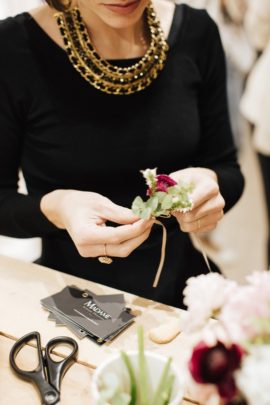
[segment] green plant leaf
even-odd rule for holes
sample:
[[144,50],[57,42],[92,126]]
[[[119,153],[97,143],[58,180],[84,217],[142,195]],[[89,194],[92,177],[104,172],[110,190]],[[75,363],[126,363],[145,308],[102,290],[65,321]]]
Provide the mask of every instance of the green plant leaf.
[[140,196],[137,196],[134,200],[132,204],[132,210],[139,210],[144,208],[145,204],[145,203]]
[[155,193],[155,196],[158,197],[159,202],[161,203],[166,196],[168,194],[165,192],[159,191]]
[[163,200],[161,206],[162,209],[165,210],[170,210],[173,204],[172,196],[168,194],[167,194]]
[[147,368],[144,350],[144,340],[143,327],[139,326],[137,331],[138,341],[138,357],[139,371],[138,380],[139,384],[140,400],[140,405],[149,405],[148,398],[148,384],[149,386]]
[[158,206],[159,202],[158,197],[154,196],[155,197],[151,197],[147,200],[146,205],[147,208],[151,208],[151,211],[154,212]]
[[175,375],[171,374],[168,378],[166,385],[166,391],[164,393],[164,404],[162,405],[168,405],[171,399],[172,394],[173,386],[175,379]]
[[151,405],[163,405],[164,403],[164,398],[162,398],[162,396],[166,391],[166,387],[171,364],[172,360],[173,359],[169,358],[168,359],[164,367],[160,378],[159,383],[154,394],[154,396]]
[[177,185],[173,186],[172,186],[167,189],[167,193],[171,195],[177,195],[179,192],[179,186]]
[[147,220],[151,218],[152,214],[152,210],[149,206],[148,208],[143,209],[140,214],[139,216],[143,219]]
[[135,373],[131,363],[130,359],[126,353],[125,352],[121,352],[121,356],[124,363],[127,369],[129,375],[130,381],[130,400],[129,405],[136,405],[137,393],[137,386]]

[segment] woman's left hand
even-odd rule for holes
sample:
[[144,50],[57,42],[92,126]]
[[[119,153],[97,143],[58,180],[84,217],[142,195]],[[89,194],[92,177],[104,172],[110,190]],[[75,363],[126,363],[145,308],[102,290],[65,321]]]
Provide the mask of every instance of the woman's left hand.
[[177,182],[181,181],[194,184],[194,190],[191,195],[193,203],[193,207],[191,211],[186,213],[176,212],[173,213],[179,223],[180,227],[183,232],[201,233],[213,230],[224,215],[223,209],[225,205],[225,202],[220,192],[216,175],[214,171],[204,168],[188,168],[171,173],[170,176]]

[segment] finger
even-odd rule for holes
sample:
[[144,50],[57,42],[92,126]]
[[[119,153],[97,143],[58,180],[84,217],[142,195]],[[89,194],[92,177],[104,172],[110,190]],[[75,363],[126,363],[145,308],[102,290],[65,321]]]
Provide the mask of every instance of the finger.
[[175,216],[184,223],[190,223],[199,219],[205,216],[214,214],[218,212],[223,211],[225,204],[224,198],[222,197],[220,193],[219,194],[207,201],[203,203],[199,206],[191,211],[186,213],[175,213]]
[[107,251],[108,255],[113,256],[124,258],[128,256],[139,246],[148,238],[151,232],[151,228],[148,228],[144,233],[132,239],[128,240],[124,242],[119,245],[107,245]]
[[109,220],[118,224],[131,224],[139,220],[139,217],[134,214],[131,210],[131,209],[124,207],[118,205],[109,200],[107,205],[103,207],[102,213],[101,215],[108,220]]
[[88,225],[83,229],[73,232],[72,237],[73,240],[78,249],[85,247],[83,246],[95,245],[102,244],[100,245],[109,244],[119,244],[127,240],[135,238],[139,236],[143,233],[148,229],[152,227],[153,223],[153,220],[146,221],[141,219],[132,224],[125,225],[121,225],[116,227],[104,226],[93,224]]
[[105,248],[105,244],[85,245],[77,248],[79,253],[82,257],[93,257],[106,256],[104,255],[115,257],[126,257],[134,250],[140,245],[148,238],[151,231],[151,227],[149,227],[140,235],[132,239],[123,242],[119,244],[106,244]]
[[200,232],[205,232],[215,228],[218,222],[222,219],[223,215],[224,215],[223,210],[222,210],[209,215],[207,215],[200,218],[192,222],[184,222],[180,221],[179,224],[182,231],[185,232],[191,233],[191,232],[195,233]]
[[191,198],[193,202],[193,210],[201,205],[219,194],[219,188],[218,183],[213,180],[209,180],[209,179],[206,181],[202,181],[197,184],[194,190],[191,194]]

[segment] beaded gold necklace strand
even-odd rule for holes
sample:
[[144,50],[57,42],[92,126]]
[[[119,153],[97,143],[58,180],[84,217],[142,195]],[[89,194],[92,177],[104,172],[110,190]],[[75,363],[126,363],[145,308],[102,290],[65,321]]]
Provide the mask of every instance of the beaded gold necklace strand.
[[82,18],[80,11],[77,7],[65,12],[56,13],[55,17],[64,43],[65,49],[71,63],[84,79],[97,89],[109,94],[118,95],[129,95],[143,90],[151,84],[157,77],[160,71],[163,69],[169,47],[166,41],[158,19],[150,2],[146,9],[147,17],[147,22],[151,37],[150,45],[144,56],[138,62],[131,66],[127,67],[122,67],[116,66],[101,58],[93,46]]

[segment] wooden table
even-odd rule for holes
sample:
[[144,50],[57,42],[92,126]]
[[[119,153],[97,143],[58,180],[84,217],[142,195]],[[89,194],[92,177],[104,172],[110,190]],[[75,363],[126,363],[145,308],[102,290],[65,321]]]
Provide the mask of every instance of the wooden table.
[[[184,317],[184,311],[125,293],[125,299],[128,304],[137,315],[136,322],[111,343],[100,346],[86,339],[79,340],[65,327],[56,325],[48,320],[48,313],[42,308],[39,300],[59,291],[67,285],[75,285],[83,289],[88,288],[97,294],[114,293],[120,291],[40,266],[1,256],[0,257],[0,405],[9,405],[17,403],[24,405],[41,404],[38,394],[32,385],[21,380],[14,375],[9,366],[8,358],[10,350],[15,340],[27,333],[36,330],[40,332],[43,346],[51,338],[62,335],[70,336],[76,339],[79,345],[79,353],[77,363],[70,368],[63,381],[61,395],[61,404],[66,405],[94,405],[91,395],[91,380],[94,369],[110,355],[121,349],[125,350],[137,348],[136,335],[137,324],[143,324],[145,333],[145,345],[146,349],[162,354],[173,357],[177,366],[181,369],[185,356],[189,353],[190,339],[181,334],[169,344],[159,345],[152,342],[147,336],[150,329],[159,325],[163,320],[174,317]],[[26,363],[32,356],[33,348],[29,347],[24,356]],[[189,399],[187,394],[187,399],[180,405],[186,405],[197,402]]]

